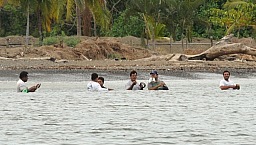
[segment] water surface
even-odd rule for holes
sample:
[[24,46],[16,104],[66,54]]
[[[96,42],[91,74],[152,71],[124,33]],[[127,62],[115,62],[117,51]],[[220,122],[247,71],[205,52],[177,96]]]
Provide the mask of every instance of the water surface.
[[[100,72],[98,73],[106,79],[105,86],[116,89],[114,91],[106,92],[90,92],[86,91],[86,86],[90,78],[90,72],[84,71],[51,72],[47,71],[35,71],[29,72],[29,76],[28,87],[40,82],[42,83],[41,88],[34,93],[16,93],[16,83],[19,71],[1,71],[0,82],[0,95],[1,99],[0,114],[0,144],[92,144],[96,145],[107,144],[162,144],[254,144],[256,141],[256,131],[255,116],[256,112],[255,97],[255,86],[256,77],[253,75],[231,76],[232,81],[241,84],[241,90],[237,91],[221,91],[219,88],[219,82],[222,78],[222,74],[210,73],[199,73],[193,72],[189,73],[188,77],[175,76],[170,73],[161,73],[159,78],[165,81],[170,90],[168,91],[150,91],[146,90],[138,91],[128,91],[124,89],[124,85],[129,78],[129,72]],[[147,72],[140,72],[138,76],[138,81],[147,82],[149,75]]]

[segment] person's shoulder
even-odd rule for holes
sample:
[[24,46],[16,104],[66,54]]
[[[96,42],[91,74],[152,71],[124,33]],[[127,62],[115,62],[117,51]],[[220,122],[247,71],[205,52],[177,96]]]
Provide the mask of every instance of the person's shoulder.
[[17,84],[21,84],[24,83],[20,78],[17,82]]
[[133,83],[131,82],[133,81],[129,80],[125,83],[128,84]]

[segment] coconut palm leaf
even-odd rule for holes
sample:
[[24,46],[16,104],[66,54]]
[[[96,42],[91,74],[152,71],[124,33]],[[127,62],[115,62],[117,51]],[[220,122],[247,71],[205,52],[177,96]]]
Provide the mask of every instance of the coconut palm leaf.
[[226,35],[229,35],[236,26],[236,23],[233,23],[226,32]]
[[247,2],[239,0],[231,0],[233,1],[228,1],[224,4],[223,8],[224,6],[224,8],[230,10],[228,9],[233,9],[239,5],[247,4]]
[[88,1],[88,5],[92,14],[96,21],[98,25],[100,25],[102,29],[103,30],[105,31],[109,29],[110,25],[111,16],[110,12],[106,9],[105,10],[104,3],[102,1],[98,1],[90,0],[92,1]]

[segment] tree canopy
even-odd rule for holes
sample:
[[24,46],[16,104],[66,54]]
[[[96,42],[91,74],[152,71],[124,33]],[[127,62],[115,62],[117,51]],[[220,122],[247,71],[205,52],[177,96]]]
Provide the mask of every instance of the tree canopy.
[[171,37],[175,40],[181,40],[186,37],[190,42],[192,37],[204,37],[209,38],[211,35],[214,39],[218,39],[228,34],[233,33],[238,37],[256,37],[255,22],[256,13],[255,4],[256,0],[220,0],[216,1],[210,0],[125,0],[127,1],[119,0],[56,0],[0,0],[0,36],[3,37],[11,35],[26,35],[26,32],[35,37],[39,37],[43,39],[43,37],[59,35],[67,35],[108,36],[121,37],[131,35],[138,37],[146,37],[152,40],[153,34],[156,39],[164,37]]

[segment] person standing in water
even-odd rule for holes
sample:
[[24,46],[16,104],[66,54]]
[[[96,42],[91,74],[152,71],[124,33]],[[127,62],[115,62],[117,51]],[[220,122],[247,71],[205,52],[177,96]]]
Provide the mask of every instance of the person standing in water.
[[35,92],[41,85],[42,84],[38,84],[29,88],[26,86],[25,82],[29,81],[28,80],[28,72],[24,71],[22,71],[19,76],[20,79],[18,80],[17,85],[17,92],[24,92],[26,93],[31,92]]
[[[102,88],[106,88],[104,85],[103,87],[104,83],[104,78],[102,77],[98,77],[98,82]],[[115,89],[108,88],[108,90],[113,90]]]
[[235,83],[229,80],[230,74],[230,72],[228,71],[224,71],[223,73],[223,77],[224,79],[220,81],[220,89],[223,90],[234,90],[235,89],[239,90],[240,89],[240,85],[239,84],[235,84]]
[[150,73],[151,77],[149,80],[148,85],[148,89],[151,90],[169,90],[165,83],[164,82],[159,80],[158,77],[159,76],[157,71],[155,70]]
[[126,90],[143,90],[144,86],[141,84],[140,84],[136,81],[137,77],[137,72],[134,70],[130,72],[130,79],[125,85]]
[[91,76],[91,81],[88,83],[87,88],[88,91],[107,91],[110,89],[106,88],[102,88],[98,82],[98,74],[96,73],[92,73]]

